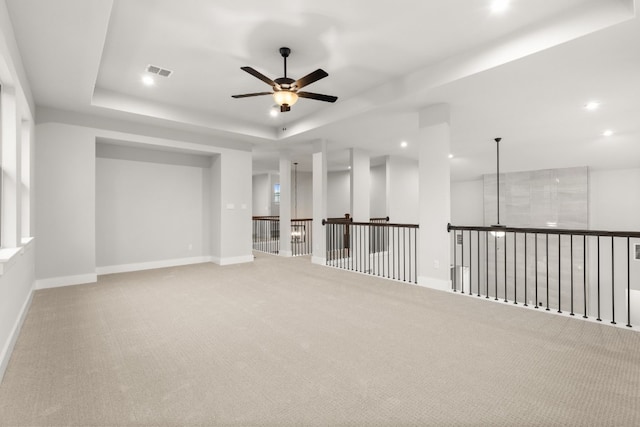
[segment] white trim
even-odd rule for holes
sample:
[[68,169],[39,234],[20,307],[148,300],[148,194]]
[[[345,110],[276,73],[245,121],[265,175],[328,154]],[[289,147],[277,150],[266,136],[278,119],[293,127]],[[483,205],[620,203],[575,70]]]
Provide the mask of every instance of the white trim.
[[23,256],[25,252],[31,250],[34,238],[32,237],[22,238],[22,245],[18,247],[12,248],[0,248],[0,276],[4,274],[16,262],[18,254],[19,255]]
[[1,383],[3,378],[18,337],[32,301],[33,295],[33,289],[29,294],[23,306],[11,332],[8,339],[5,344],[0,355],[0,381]]
[[451,280],[446,280],[438,279],[430,277],[423,276],[419,276],[417,283],[415,285],[436,290],[450,292],[451,290]]
[[174,259],[137,263],[126,264],[107,266],[97,267],[96,270],[97,275],[101,275],[137,271],[162,268],[179,266],[193,264],[203,263],[212,261],[212,256],[200,256],[198,257],[194,257]]
[[322,257],[311,256],[311,261],[313,264],[322,265],[324,266],[327,263],[326,258]]
[[68,286],[92,283],[95,283],[97,280],[97,274],[93,273],[94,274],[88,274],[69,276],[58,277],[43,279],[36,280],[35,285],[36,290]]
[[279,256],[286,257],[292,257],[293,255],[292,251],[288,251],[280,250],[278,254]]
[[222,266],[243,263],[250,262],[254,262],[254,255],[244,255],[246,256],[230,257],[226,258],[212,257],[212,262]]

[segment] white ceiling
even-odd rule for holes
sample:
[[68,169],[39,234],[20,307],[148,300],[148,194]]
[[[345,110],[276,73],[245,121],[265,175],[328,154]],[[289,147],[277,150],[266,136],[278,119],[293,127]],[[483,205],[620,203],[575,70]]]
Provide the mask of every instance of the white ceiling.
[[[309,169],[312,142],[322,139],[328,142],[331,169],[347,168],[347,148],[365,148],[376,160],[385,155],[416,156],[417,111],[436,103],[449,103],[452,114],[452,179],[472,179],[495,170],[495,136],[503,137],[500,168],[507,171],[583,165],[595,168],[640,167],[640,24],[634,16],[634,0],[512,0],[505,14],[491,13],[492,0],[325,0],[321,1],[283,0],[179,0],[6,0],[23,60],[37,105],[185,130],[232,142],[252,143],[254,147],[254,171],[276,170],[279,153],[286,149],[303,170]],[[339,96],[335,104],[303,99],[276,119],[267,114],[274,101],[268,96],[232,100],[232,94],[269,91],[268,85],[239,69],[248,65],[274,79],[283,75],[280,46],[291,47],[287,75],[297,79],[320,67],[330,76],[307,87],[309,91]],[[140,83],[148,63],[172,70],[173,75],[150,88]],[[581,107],[592,98],[602,102],[600,110],[588,113]],[[616,132],[609,138],[600,136],[605,127]],[[398,146],[403,139],[410,144],[405,150]]]

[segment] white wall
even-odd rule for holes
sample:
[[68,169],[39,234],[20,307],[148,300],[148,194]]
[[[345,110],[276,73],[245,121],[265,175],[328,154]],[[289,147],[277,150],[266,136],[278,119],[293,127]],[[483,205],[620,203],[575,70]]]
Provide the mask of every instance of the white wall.
[[[600,230],[640,231],[640,191],[635,190],[640,187],[640,168],[634,169],[606,170],[589,170],[589,229]],[[451,210],[452,224],[459,225],[483,225],[483,181],[480,179],[475,181],[451,182]]]
[[371,167],[370,207],[370,216],[373,218],[381,218],[387,216],[387,206],[386,183],[386,164]]
[[[23,185],[33,185],[34,163],[32,139],[34,135],[33,126],[34,103],[12,29],[5,1],[0,3],[0,83],[2,87],[2,104],[0,108],[3,118],[1,126],[2,151],[14,149],[14,159],[6,159],[4,164],[5,184],[14,186],[12,194],[2,194],[2,210],[11,209],[13,218],[13,227],[3,221],[3,233],[12,234],[17,246],[0,248],[0,381],[3,376],[19,333],[22,322],[29,308],[35,279],[35,257],[34,252],[35,242],[29,238],[29,243],[21,238],[29,235],[33,237],[35,229],[33,209],[34,193],[33,188],[24,188]],[[16,175],[7,176],[7,165]],[[11,121],[5,120],[10,117]]]
[[451,182],[451,225],[458,225],[481,226],[484,224],[483,215],[483,192],[484,190],[483,179],[459,182]]
[[96,165],[96,267],[113,266],[207,256],[205,241],[209,240],[209,234],[205,234],[210,218],[205,217],[205,205],[209,203],[210,193],[205,192],[203,179],[206,168],[201,167],[98,157]]
[[387,178],[387,210],[391,223],[418,224],[420,216],[419,211],[419,196],[418,192],[419,176],[418,162],[414,160],[391,156],[387,158],[386,180]]
[[91,129],[61,124],[48,123],[36,126],[36,221],[36,279],[48,279],[47,285],[84,283],[95,281],[96,254],[95,235],[95,136]]
[[[40,186],[36,196],[37,234],[38,238],[36,261],[37,286],[44,287],[59,286],[95,281],[97,271],[101,274],[107,272],[96,261],[96,251],[104,255],[115,248],[96,248],[96,141],[105,141],[159,151],[173,151],[165,156],[183,159],[188,153],[215,158],[214,165],[187,178],[182,177],[181,185],[186,185],[184,179],[197,188],[202,197],[189,202],[199,214],[189,211],[190,218],[200,223],[188,225],[200,229],[202,236],[199,242],[193,231],[174,234],[175,240],[165,247],[173,247],[174,252],[168,253],[166,248],[128,249],[126,253],[104,258],[104,263],[156,258],[142,267],[151,268],[199,261],[198,252],[217,263],[226,264],[252,261],[251,238],[251,152],[227,149],[214,144],[215,140],[207,139],[208,144],[201,143],[198,136],[184,134],[184,139],[165,139],[154,135],[159,131],[155,127],[141,125],[135,128],[136,133],[117,131],[118,125],[127,130],[131,124],[55,110],[45,110],[43,121],[36,126],[36,160],[38,167],[36,175],[36,186]],[[156,170],[157,166],[146,165],[144,170],[160,179],[161,171]],[[182,208],[172,207],[167,216],[182,215]],[[133,178],[133,169],[125,168],[117,171]],[[137,216],[130,212],[130,217],[139,222],[143,215]],[[211,203],[203,203],[205,191]],[[156,239],[151,239],[146,245],[157,245]],[[181,168],[174,166],[171,170],[172,175]],[[170,262],[165,260],[167,256],[175,257]],[[146,200],[157,206],[158,201]],[[188,244],[194,245],[188,252]],[[166,201],[165,210],[171,201]],[[115,166],[111,165],[113,174]]]
[[[252,194],[251,190],[252,180],[252,161],[251,152],[229,150],[224,152],[213,160],[212,171],[212,180],[213,186],[219,188],[219,196],[220,206],[212,202],[212,219],[217,225],[216,235],[219,236],[219,240],[213,240],[212,251],[214,262],[221,264],[228,264],[242,262],[248,262],[253,260],[252,249]],[[217,194],[218,190],[213,190]]]
[[329,172],[327,175],[327,216],[330,218],[344,217],[344,213],[350,213],[350,171],[340,171],[338,172]]
[[292,175],[292,195],[291,202],[292,210],[291,219],[297,219],[312,218],[313,214],[313,201],[312,178],[312,173],[308,172],[300,172],[299,170],[297,178],[297,216],[296,214],[295,209],[294,175]]
[[640,168],[634,169],[608,170],[591,170],[589,177],[590,196],[589,211],[589,225],[591,229],[616,230],[631,230],[640,231],[640,174]]
[[253,216],[266,216],[270,215],[271,195],[270,181],[268,173],[254,175],[252,176],[252,196]]

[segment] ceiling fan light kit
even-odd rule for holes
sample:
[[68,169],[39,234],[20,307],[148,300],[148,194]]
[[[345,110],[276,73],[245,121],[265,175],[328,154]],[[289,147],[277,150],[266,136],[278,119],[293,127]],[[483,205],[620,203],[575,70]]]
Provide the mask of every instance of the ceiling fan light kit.
[[266,95],[272,95],[281,112],[290,111],[290,107],[296,103],[299,97],[334,103],[337,99],[337,96],[326,95],[308,92],[299,92],[300,89],[329,75],[324,70],[318,69],[296,81],[287,76],[287,58],[292,51],[287,47],[281,47],[279,50],[284,62],[284,76],[273,80],[265,76],[251,67],[246,66],[241,69],[268,84],[272,87],[273,92],[262,92],[236,95],[232,95],[233,98],[241,98]]

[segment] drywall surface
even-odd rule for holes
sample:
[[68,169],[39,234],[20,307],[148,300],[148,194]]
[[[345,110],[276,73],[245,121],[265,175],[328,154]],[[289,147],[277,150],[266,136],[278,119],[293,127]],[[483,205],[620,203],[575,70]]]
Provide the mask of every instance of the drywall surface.
[[350,213],[350,171],[340,171],[338,172],[329,172],[327,175],[327,216],[330,218],[344,217],[344,214]]
[[386,164],[381,164],[383,165],[372,166],[370,170],[371,171],[370,192],[370,214],[372,218],[381,218],[387,216],[387,212],[386,177]]
[[266,216],[270,215],[271,193],[269,174],[267,173],[261,174],[253,175],[252,180],[252,196],[253,216]]
[[98,158],[96,164],[96,263],[98,267],[140,263],[155,261],[186,258],[205,255],[204,205],[203,168],[199,167],[106,158]]
[[484,201],[483,190],[483,179],[478,180],[455,182],[451,182],[451,224],[459,226],[481,226],[484,224],[483,213],[483,205]]
[[36,190],[36,279],[76,276],[95,274],[96,261],[95,256],[95,136],[91,129],[63,124],[48,123],[36,125],[35,170]]

